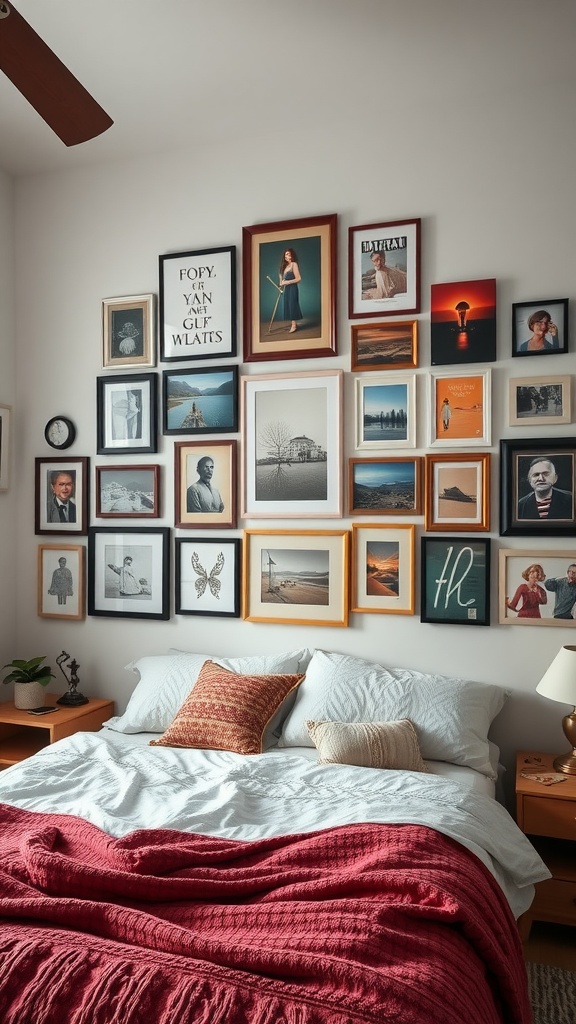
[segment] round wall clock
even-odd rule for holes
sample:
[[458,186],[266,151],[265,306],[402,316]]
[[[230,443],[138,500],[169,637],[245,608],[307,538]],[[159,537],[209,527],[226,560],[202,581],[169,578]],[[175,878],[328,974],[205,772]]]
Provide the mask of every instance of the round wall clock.
[[68,419],[62,416],[58,416],[50,419],[46,425],[44,433],[45,438],[48,444],[55,449],[62,450],[71,446],[75,439],[76,431],[74,424]]

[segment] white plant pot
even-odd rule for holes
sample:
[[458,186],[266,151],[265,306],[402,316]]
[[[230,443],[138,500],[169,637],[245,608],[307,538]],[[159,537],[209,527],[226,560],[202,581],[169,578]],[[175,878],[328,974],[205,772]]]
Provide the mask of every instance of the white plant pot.
[[17,709],[29,710],[43,706],[45,702],[45,691],[43,686],[37,682],[24,683],[14,682],[14,704]]

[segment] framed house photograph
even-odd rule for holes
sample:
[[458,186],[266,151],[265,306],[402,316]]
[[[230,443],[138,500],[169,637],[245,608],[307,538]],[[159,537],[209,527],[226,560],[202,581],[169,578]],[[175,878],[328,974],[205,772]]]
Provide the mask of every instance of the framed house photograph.
[[512,357],[519,357],[550,354],[559,354],[568,352],[568,321],[569,299],[546,299],[527,302],[512,303]]
[[418,334],[418,320],[389,323],[352,324],[351,329],[351,370],[358,372],[373,370],[380,371],[410,369],[416,368],[418,364],[417,338]]
[[69,534],[86,535],[88,531],[89,485],[89,458],[55,457],[55,458],[35,458],[35,534]]
[[460,625],[488,626],[490,622],[490,539],[450,537],[434,538],[422,537],[421,542],[421,622]]
[[85,616],[85,547],[81,545],[51,545],[38,545],[38,600],[37,607],[38,615],[42,617],[75,620],[82,620]]
[[245,376],[241,377],[241,413],[243,446],[242,499],[242,516],[252,518],[260,517],[305,518],[341,517],[342,513],[342,467],[343,463],[342,416],[343,370]]
[[175,519],[175,526],[179,528],[235,528],[237,519],[237,440],[220,441],[208,439],[204,442],[174,442]]
[[420,241],[421,219],[416,219],[349,227],[349,318],[384,316],[418,313],[420,309]]
[[366,525],[352,524],[352,612],[414,615],[414,545],[415,527],[411,525],[390,526],[371,523]]
[[12,407],[8,405],[0,404],[0,491],[7,491],[9,487],[10,463],[10,448],[11,418]]
[[138,296],[132,296],[104,299],[102,303],[103,359],[103,368],[151,367],[156,365],[156,342],[155,297],[152,293]]
[[162,361],[176,361],[226,358],[236,355],[236,247],[229,246],[216,248],[164,254],[159,257],[160,357]]
[[163,370],[163,434],[177,434],[198,435],[238,431],[238,366],[233,365],[222,367],[214,366],[192,370]]
[[117,529],[113,527],[91,527],[88,534],[88,614],[94,616],[124,617],[168,620],[170,616],[170,553],[169,549],[170,531],[169,527],[150,527]]
[[243,561],[243,618],[249,621],[292,624],[335,626],[348,626],[349,531],[290,531],[246,530],[244,534]]
[[491,369],[482,371],[473,371],[469,373],[450,373],[430,372],[428,376],[429,398],[429,447],[491,446]]
[[191,538],[175,538],[175,614],[240,617],[240,574],[241,540],[237,538],[215,540],[195,537]]
[[545,426],[572,423],[571,396],[571,375],[558,375],[556,376],[535,376],[509,379],[509,426]]
[[157,449],[158,418],[157,374],[127,374],[97,377],[97,453],[109,455],[155,453]]
[[355,425],[356,429],[355,446],[357,450],[372,449],[413,448],[416,443],[415,410],[416,375],[400,376],[389,374],[385,376],[359,377],[355,378]]
[[492,362],[496,360],[496,279],[434,284],[431,288],[431,365],[482,362]]
[[574,534],[576,523],[575,488],[576,437],[563,438],[552,437],[544,439],[500,440],[500,532],[501,536],[538,535],[570,536]]
[[134,465],[96,466],[95,471],[96,509],[95,514],[97,518],[158,518],[160,514],[160,465]]
[[421,456],[399,457],[385,458],[353,458],[348,460],[348,511],[350,515],[420,515],[422,511],[422,464],[423,460]]
[[527,550],[514,550],[499,549],[499,623],[508,625],[573,627],[576,623],[576,548],[563,550],[538,548]]
[[463,454],[425,455],[426,492],[425,517],[425,530],[430,531],[488,531],[490,527],[490,453],[479,455]]
[[244,358],[245,362],[329,356],[336,355],[336,289],[337,263],[336,214],[243,227],[243,294]]

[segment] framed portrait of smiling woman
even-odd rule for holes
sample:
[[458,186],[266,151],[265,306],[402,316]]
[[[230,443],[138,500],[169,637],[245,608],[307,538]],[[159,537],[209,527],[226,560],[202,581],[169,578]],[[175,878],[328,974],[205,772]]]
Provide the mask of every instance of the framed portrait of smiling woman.
[[541,440],[524,439],[516,441],[504,440],[500,442],[501,485],[500,534],[504,536],[515,535],[538,535],[573,536],[576,522],[575,482],[576,478],[576,437]]
[[566,353],[568,349],[568,299],[547,299],[513,304],[512,323],[513,357]]

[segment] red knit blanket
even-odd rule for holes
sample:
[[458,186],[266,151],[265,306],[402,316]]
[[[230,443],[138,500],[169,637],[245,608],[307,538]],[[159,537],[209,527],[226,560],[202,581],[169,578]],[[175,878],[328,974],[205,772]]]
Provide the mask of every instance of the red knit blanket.
[[354,824],[312,833],[248,842],[162,830],[141,830],[115,840],[87,822],[70,816],[33,813],[0,804],[0,1020],[5,1024],[235,1024],[385,1024],[530,1024],[525,970],[516,925],[499,886],[477,858],[454,841],[422,826]]

